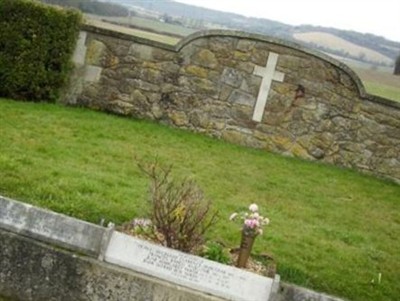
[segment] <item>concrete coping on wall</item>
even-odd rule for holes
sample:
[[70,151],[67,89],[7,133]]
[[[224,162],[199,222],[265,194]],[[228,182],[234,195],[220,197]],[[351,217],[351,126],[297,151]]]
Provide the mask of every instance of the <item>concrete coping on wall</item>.
[[349,67],[345,64],[323,53],[301,45],[294,42],[278,38],[264,35],[240,31],[228,30],[210,30],[200,31],[187,36],[175,45],[173,45],[120,32],[88,24],[83,24],[81,28],[85,31],[106,35],[146,45],[160,48],[169,51],[178,52],[187,45],[198,39],[210,37],[229,37],[245,39],[273,44],[296,50],[315,57],[332,65],[344,71],[351,79],[355,84],[357,88],[359,96],[363,99],[398,109],[400,109],[400,103],[395,101],[367,93],[361,80],[357,74]]
[[107,238],[108,232],[107,228],[102,227],[79,220],[60,214],[0,196],[0,228],[26,236],[60,247],[75,251],[91,257],[99,257],[102,250],[102,242]]

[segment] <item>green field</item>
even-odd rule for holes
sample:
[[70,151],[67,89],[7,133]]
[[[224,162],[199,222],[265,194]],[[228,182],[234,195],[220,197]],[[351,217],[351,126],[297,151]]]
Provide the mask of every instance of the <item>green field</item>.
[[[95,223],[103,219],[120,224],[133,218],[144,216],[147,209],[148,182],[136,165],[134,157],[151,160],[157,155],[161,161],[174,164],[174,176],[193,176],[219,211],[221,219],[208,235],[210,240],[218,240],[230,247],[239,246],[239,226],[228,221],[229,215],[255,202],[259,204],[261,213],[269,217],[271,221],[263,236],[257,237],[254,251],[272,254],[276,261],[282,280],[353,300],[397,301],[400,294],[400,237],[400,186],[352,171],[236,146],[221,141],[147,122],[114,116],[82,109],[66,108],[55,105],[18,102],[2,99],[0,103],[0,194],[50,209]],[[382,281],[378,283],[378,273],[382,274]]]
[[180,38],[173,37],[161,34],[138,29],[134,29],[117,25],[109,23],[100,21],[102,20],[92,19],[87,19],[85,23],[91,25],[102,28],[114,31],[147,39],[167,44],[173,45],[177,44],[180,40]]
[[152,19],[137,17],[131,16],[133,17],[108,17],[92,15],[87,15],[88,17],[93,19],[110,21],[129,26],[132,25],[136,27],[145,28],[159,32],[185,36],[189,35],[195,32],[196,30],[179,25],[171,24]]
[[400,101],[400,76],[396,76],[391,73],[387,71],[385,72],[377,70],[373,70],[364,68],[360,68],[354,67],[354,69],[357,74],[361,79],[368,93],[397,101]]
[[376,95],[389,99],[395,100],[400,102],[400,87],[395,87],[382,84],[381,84],[377,82],[364,82],[365,87],[368,93],[375,95]]

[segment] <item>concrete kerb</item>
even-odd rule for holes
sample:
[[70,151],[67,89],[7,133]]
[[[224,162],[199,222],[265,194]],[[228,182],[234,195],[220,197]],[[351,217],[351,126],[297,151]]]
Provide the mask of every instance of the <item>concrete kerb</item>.
[[279,290],[275,295],[271,296],[271,301],[345,301],[342,299],[322,293],[317,292],[301,287],[291,284],[285,283],[281,283]]
[[96,258],[100,255],[101,243],[105,234],[107,234],[107,229],[102,227],[79,220],[60,214],[36,207],[31,205],[16,201],[0,196],[0,227],[11,232],[37,239],[37,240],[46,242],[52,245],[57,246],[81,253]]

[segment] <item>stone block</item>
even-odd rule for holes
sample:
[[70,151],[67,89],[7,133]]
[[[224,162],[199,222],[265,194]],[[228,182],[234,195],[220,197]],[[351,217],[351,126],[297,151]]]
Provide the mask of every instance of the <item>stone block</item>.
[[101,42],[96,40],[91,40],[87,47],[86,56],[86,64],[98,66],[102,66],[103,61],[105,57],[106,48],[105,44]]
[[146,96],[142,94],[140,90],[137,89],[133,91],[129,97],[129,101],[128,99],[127,102],[135,103],[139,105],[141,104],[143,105],[147,103],[147,98]]
[[202,78],[207,78],[208,76],[208,71],[206,68],[194,65],[188,65],[184,70],[184,71],[186,74]]
[[128,56],[132,56],[142,60],[152,60],[154,59],[153,54],[154,47],[149,46],[140,44],[135,44],[135,43],[131,45],[129,49]]
[[252,74],[254,70],[254,64],[250,62],[243,62],[241,61],[237,63],[236,68],[241,71],[245,72],[249,74]]
[[145,81],[150,83],[159,85],[163,83],[164,81],[163,75],[162,74],[160,70],[153,69],[149,68],[142,68],[140,72],[140,78]]
[[220,89],[220,93],[218,97],[218,99],[223,101],[227,101],[233,90],[233,88],[227,85],[222,84]]
[[176,111],[172,111],[174,112],[169,113],[169,118],[172,120],[173,124],[179,127],[180,126],[184,126],[188,124],[188,118],[184,112]]
[[88,65],[87,67],[86,65],[84,79],[87,82],[98,82],[100,79],[103,68],[95,66]]
[[237,70],[232,68],[226,67],[223,71],[221,78],[221,80],[222,82],[235,88],[241,87],[240,86],[244,78],[244,76],[241,72]]
[[179,84],[190,90],[187,92],[193,92],[196,94],[202,94],[213,97],[217,97],[218,95],[218,83],[217,83],[205,78],[201,78],[193,77],[190,78],[182,76],[179,79]]
[[238,41],[236,49],[242,52],[247,52],[252,50],[255,46],[256,42],[251,40],[242,39]]
[[249,134],[233,129],[226,129],[226,130],[222,132],[222,138],[227,141],[235,144],[242,145],[246,145],[248,140]]
[[218,61],[214,53],[207,49],[201,49],[192,56],[192,63],[204,67],[212,69],[215,69],[218,65]]
[[273,279],[265,277],[242,270],[171,249],[166,248],[144,241],[139,240],[130,236],[120,233],[114,232],[105,256],[105,261],[111,263],[171,282],[181,286],[188,287],[195,290],[229,300],[238,301],[249,300],[250,295],[252,301],[268,301],[273,283]]
[[87,47],[86,46],[87,32],[83,31],[80,31],[79,36],[76,47],[73,54],[72,60],[77,66],[81,66],[85,64],[85,59]]
[[159,92],[161,87],[158,85],[146,82],[141,79],[128,79],[125,81],[131,91],[132,91],[136,89],[140,89],[144,91],[151,92]]
[[220,57],[226,57],[230,55],[231,49],[234,49],[237,42],[237,39],[232,37],[211,37],[209,40],[209,49],[214,52]]
[[229,102],[253,107],[256,101],[256,99],[254,96],[247,93],[243,92],[239,90],[235,90],[230,96],[228,100]]
[[250,60],[251,56],[251,53],[247,52],[235,51],[233,54],[233,59],[235,60],[242,61],[246,62]]
[[256,97],[257,97],[260,89],[261,81],[262,81],[261,77],[255,76],[247,76],[249,77],[244,77],[244,79],[239,89]]

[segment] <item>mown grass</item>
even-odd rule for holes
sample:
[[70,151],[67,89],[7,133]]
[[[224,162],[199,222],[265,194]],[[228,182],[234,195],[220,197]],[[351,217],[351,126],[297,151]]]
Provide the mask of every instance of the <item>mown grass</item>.
[[368,93],[375,95],[376,95],[389,99],[395,100],[400,102],[400,76],[399,79],[399,87],[395,87],[387,85],[382,84],[378,82],[364,82],[365,87]]
[[[103,219],[120,223],[145,214],[147,207],[147,180],[135,164],[134,156],[150,160],[157,155],[161,161],[174,164],[174,174],[179,177],[193,176],[219,211],[222,219],[209,234],[209,239],[221,241],[232,247],[239,245],[239,228],[227,219],[232,212],[245,208],[254,201],[272,221],[263,235],[258,237],[255,244],[255,252],[265,252],[273,255],[278,264],[278,272],[283,280],[353,300],[398,300],[400,272],[400,185],[334,167],[318,164],[233,145],[209,138],[147,122],[123,118],[86,110],[61,107],[56,105],[24,103],[2,99],[0,103],[0,194],[96,223]],[[381,284],[377,282],[379,272],[382,276]]]
[[355,64],[349,64],[361,79],[368,93],[374,95],[380,96],[391,100],[400,101],[400,76],[396,76],[392,74],[392,70],[388,70],[384,71],[357,67]]

